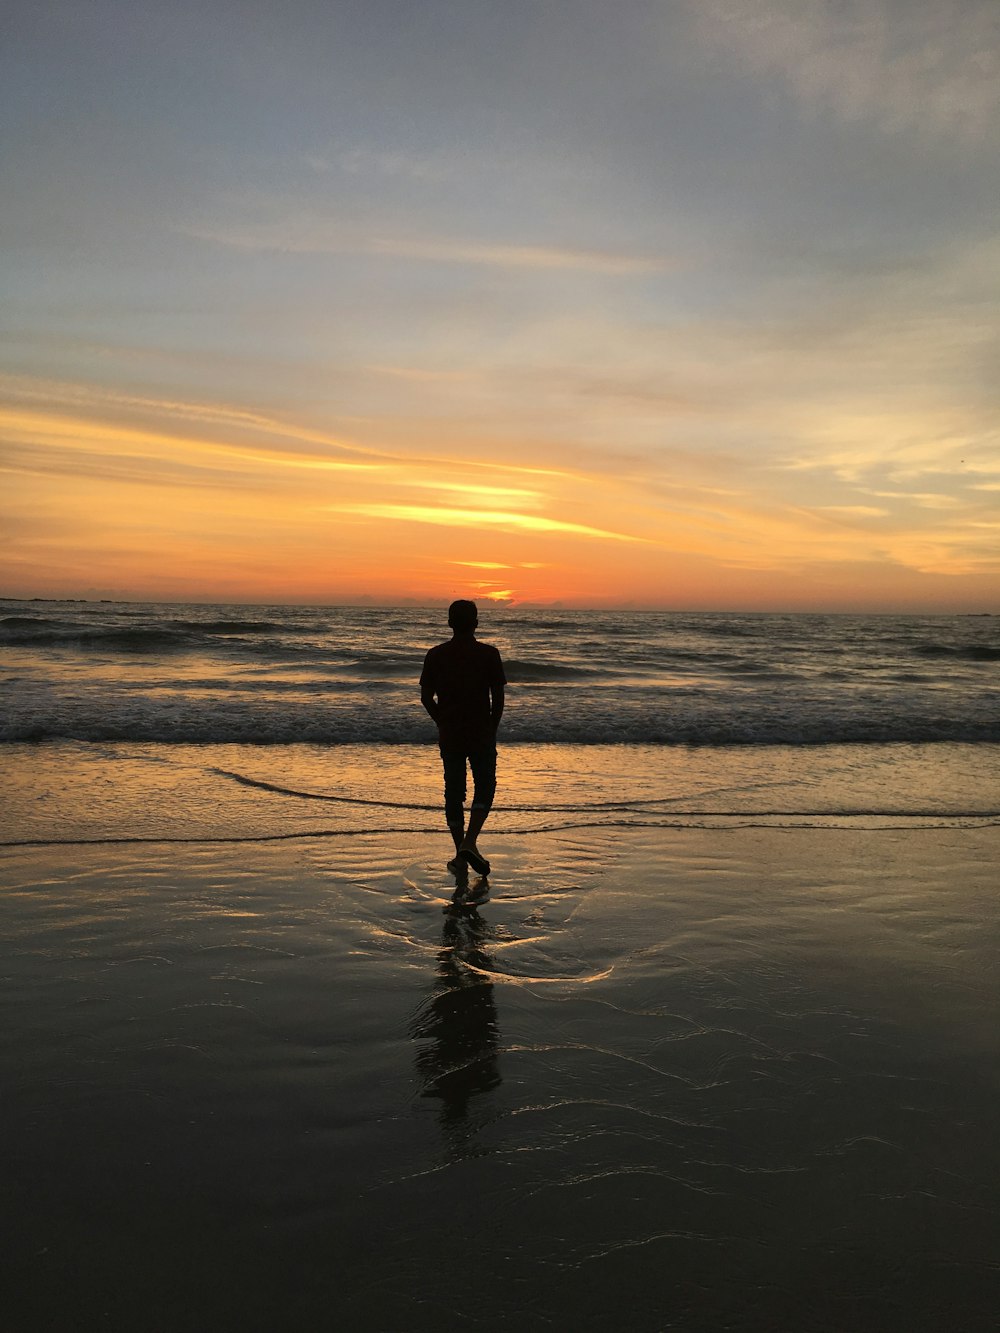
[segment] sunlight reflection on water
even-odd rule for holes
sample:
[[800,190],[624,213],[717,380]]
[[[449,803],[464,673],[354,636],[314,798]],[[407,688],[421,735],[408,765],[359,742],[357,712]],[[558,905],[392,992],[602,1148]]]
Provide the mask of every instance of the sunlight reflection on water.
[[[435,746],[292,746],[93,744],[51,742],[41,745],[8,745],[1,783],[8,817],[6,841],[128,838],[259,839],[311,834],[355,835],[383,830],[424,831],[440,828],[441,790],[440,761]],[[908,745],[688,749],[656,746],[503,745],[498,760],[499,793],[489,829],[494,838],[547,827],[604,824],[817,823],[886,825],[906,817],[913,823],[995,822],[1000,816],[1000,746]]]

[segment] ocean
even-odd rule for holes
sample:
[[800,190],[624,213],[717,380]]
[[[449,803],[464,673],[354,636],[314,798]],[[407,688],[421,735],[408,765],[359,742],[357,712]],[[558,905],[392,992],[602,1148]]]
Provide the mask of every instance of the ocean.
[[499,744],[498,801],[480,840],[493,871],[478,884],[452,873],[434,732],[416,684],[426,648],[446,637],[443,610],[7,602],[0,605],[3,980],[0,998],[0,1131],[8,1148],[10,1327],[244,1333],[468,1329],[907,1333],[994,1330],[1000,1297],[995,1241],[1000,1175],[995,1121],[999,1060],[1000,620],[994,617],[710,615],[482,608],[481,637],[502,651],[511,681]]
[[[528,610],[486,607],[480,635],[504,654],[512,702],[503,729],[504,741],[529,743],[711,745],[825,745],[841,743],[1000,742],[1000,617],[713,614]],[[270,744],[421,743],[430,732],[415,688],[425,651],[448,635],[442,609],[329,608],[0,602],[0,647],[5,705],[0,739]]]

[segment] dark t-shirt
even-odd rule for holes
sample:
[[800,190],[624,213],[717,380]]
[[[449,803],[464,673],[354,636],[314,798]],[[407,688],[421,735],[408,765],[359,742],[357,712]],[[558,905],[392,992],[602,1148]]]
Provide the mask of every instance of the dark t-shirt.
[[441,744],[468,747],[494,744],[496,735],[491,724],[491,688],[501,687],[507,682],[499,650],[470,636],[460,636],[430,649],[426,655],[420,681],[422,691],[436,695],[439,711],[439,736]]

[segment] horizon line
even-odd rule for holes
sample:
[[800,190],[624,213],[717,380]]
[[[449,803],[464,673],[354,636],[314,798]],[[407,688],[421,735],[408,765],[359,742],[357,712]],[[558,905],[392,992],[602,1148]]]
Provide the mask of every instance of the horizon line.
[[[626,612],[674,615],[760,616],[777,615],[993,617],[1000,616],[1000,610],[873,609],[869,608],[833,609],[814,606],[793,608],[785,607],[722,608],[629,603],[596,605],[525,601],[495,602],[480,598],[485,612],[529,611],[610,614]],[[56,596],[47,595],[21,596],[0,593],[0,602],[59,604],[180,606],[197,607],[296,608],[306,610],[372,609],[389,610],[437,610],[448,607],[454,598],[385,600],[362,596],[350,601],[322,602],[303,601],[210,599],[198,600],[175,598]]]

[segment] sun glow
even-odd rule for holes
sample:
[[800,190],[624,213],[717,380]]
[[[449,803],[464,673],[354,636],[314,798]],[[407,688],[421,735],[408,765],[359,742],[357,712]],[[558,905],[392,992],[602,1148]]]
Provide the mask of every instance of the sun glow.
[[[866,571],[880,568],[882,584],[905,590],[919,574],[946,592],[942,580],[962,577],[984,585],[996,568],[996,486],[981,460],[965,494],[898,481],[870,482],[856,460],[854,476],[820,500],[812,497],[813,473],[798,460],[772,472],[766,499],[748,470],[735,462],[675,454],[668,479],[652,465],[609,468],[607,455],[590,451],[539,470],[517,446],[492,461],[445,456],[447,441],[425,454],[393,439],[351,440],[272,416],[212,405],[167,403],[159,416],[155,401],[63,386],[43,411],[37,386],[7,382],[16,399],[1,410],[10,530],[19,533],[6,558],[13,591],[191,598],[211,580],[214,595],[247,600],[439,599],[473,593],[494,601],[640,602],[673,605],[788,603],[797,588],[821,578],[834,600]],[[412,503],[414,490],[428,494],[428,503]],[[47,518],[37,518],[42,494]]]

